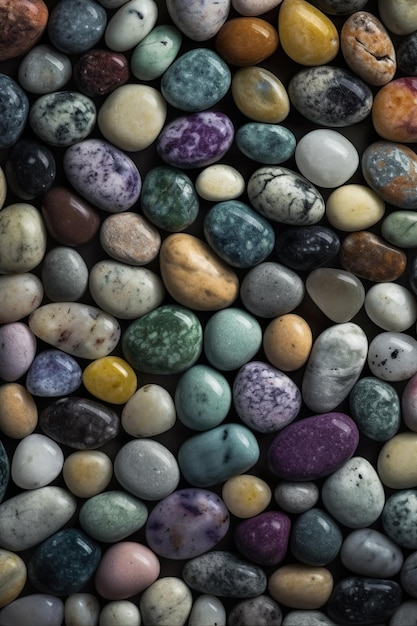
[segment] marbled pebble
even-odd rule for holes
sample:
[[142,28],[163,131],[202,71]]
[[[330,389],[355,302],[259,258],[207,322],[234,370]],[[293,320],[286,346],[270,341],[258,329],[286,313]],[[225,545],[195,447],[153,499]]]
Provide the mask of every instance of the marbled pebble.
[[29,110],[29,101],[27,96],[23,89],[10,77],[0,72],[0,107],[2,114],[0,125],[0,148],[8,148],[14,144],[20,137],[25,127],[28,118]]
[[296,148],[296,139],[293,133],[289,129],[284,126],[275,124],[266,124],[258,122],[250,122],[242,126],[237,130],[235,138],[237,146],[244,155],[253,160],[265,164],[276,165],[284,162],[292,157]]
[[158,230],[142,216],[133,212],[128,211],[108,216],[103,222],[100,231],[100,242],[103,249],[108,255],[117,261],[133,266],[141,266],[150,263],[159,253],[161,242],[161,237]]
[[403,556],[402,551],[397,544],[382,533],[372,528],[356,529],[346,536],[343,542],[340,555],[341,560],[344,566],[354,573],[362,576],[381,577],[388,578],[397,575],[403,564]]
[[362,230],[351,233],[344,238],[340,248],[339,259],[343,269],[354,274],[359,277],[375,282],[390,282],[395,280],[403,274],[407,265],[407,257],[403,250],[390,245],[381,237],[369,230]]
[[48,24],[48,36],[53,46],[63,52],[69,54],[77,54],[85,52],[96,45],[100,40],[104,33],[107,22],[107,15],[105,10],[99,3],[94,0],[87,0],[83,2],[79,0],[59,0],[51,12]]
[[161,24],[154,27],[144,38],[133,51],[130,62],[132,74],[140,80],[152,80],[161,77],[175,59],[180,49],[182,42],[182,34],[176,26],[169,24]]
[[0,15],[0,20],[2,24],[2,39],[0,47],[0,61],[9,60],[24,54],[35,45],[43,33],[47,25],[49,14],[48,6],[41,0],[31,0],[24,4],[6,1],[2,5]]
[[[393,437],[400,428],[401,420],[401,415],[400,400],[396,389],[388,383],[371,376],[365,376],[358,381],[354,386],[349,396],[349,402],[352,416],[361,431],[369,438],[376,441],[386,441]],[[403,407],[403,418],[406,422],[406,411]]]
[[375,96],[372,111],[372,119],[374,127],[379,136],[388,141],[406,143],[414,143],[417,139],[417,134],[415,129],[417,121],[415,114],[415,91],[417,87],[417,78],[412,76],[407,76],[394,79],[382,87]]

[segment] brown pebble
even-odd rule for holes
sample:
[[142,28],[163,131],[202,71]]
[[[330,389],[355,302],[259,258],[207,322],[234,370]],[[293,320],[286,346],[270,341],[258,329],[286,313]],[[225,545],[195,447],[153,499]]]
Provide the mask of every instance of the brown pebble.
[[270,322],[264,332],[263,341],[263,347],[268,361],[275,367],[283,371],[293,371],[301,367],[307,362],[312,346],[312,332],[309,325],[303,318],[298,315],[290,313],[277,317]]
[[36,428],[38,421],[38,412],[36,404],[31,394],[27,391],[25,387],[18,383],[13,382],[4,384],[0,388],[0,431],[10,438],[18,439],[22,439],[32,433]]
[[120,262],[136,266],[142,266],[152,261],[158,255],[161,244],[161,237],[158,230],[148,221],[142,216],[136,213],[130,212],[124,212],[108,216],[103,222],[100,233],[100,242],[105,252],[114,259]]
[[30,50],[40,38],[46,27],[49,15],[47,5],[41,0],[2,0],[0,3],[0,61],[4,61],[24,54]]
[[404,273],[407,263],[407,259],[406,255],[403,251],[388,244],[383,239],[371,232],[367,231],[360,231],[349,234],[343,241],[340,250],[340,262],[343,268],[359,277],[376,282],[389,282],[395,280]]
[[215,48],[218,54],[229,64],[239,66],[250,66],[258,64],[273,54],[278,47],[279,39],[277,30],[267,21],[256,17],[238,17],[227,21],[218,32],[215,42]]
[[91,241],[98,231],[100,224],[100,219],[96,210],[82,198],[66,188],[57,186],[52,188],[42,197],[41,207],[42,213],[46,226],[51,236],[55,238],[61,244],[72,247],[76,247],[82,245]]
[[74,78],[80,91],[90,97],[96,97],[105,95],[110,93],[118,87],[126,83],[129,78],[129,64],[127,58],[121,53],[108,50],[95,49],[88,51],[80,57],[74,67]]
[[320,608],[328,601],[333,589],[333,577],[328,568],[298,564],[291,564],[280,567],[269,577],[268,588],[270,595],[279,603],[291,608],[303,610],[311,610]]

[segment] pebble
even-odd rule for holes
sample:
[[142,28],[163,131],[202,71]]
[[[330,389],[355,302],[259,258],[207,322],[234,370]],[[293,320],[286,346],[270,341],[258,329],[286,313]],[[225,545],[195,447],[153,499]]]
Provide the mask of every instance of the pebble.
[[385,486],[395,489],[404,489],[417,487],[417,477],[415,473],[412,460],[415,456],[415,452],[417,443],[417,433],[405,431],[397,434],[385,443],[379,452],[377,462],[377,470],[381,480]]
[[67,148],[63,158],[64,171],[70,183],[79,194],[86,200],[102,210],[112,213],[116,213],[130,209],[137,201],[140,194],[142,181],[141,176],[136,165],[125,153],[106,141],[98,139],[87,139]]
[[47,236],[45,226],[40,213],[32,204],[22,202],[11,204],[3,208],[0,213],[0,272],[6,274],[20,274],[29,272],[40,264],[46,252]]
[[342,546],[343,538],[342,532],[336,521],[325,511],[320,508],[314,507],[303,513],[298,517],[293,525],[291,533],[290,546],[292,555],[299,561],[308,565],[318,566],[322,566],[326,565],[335,559],[338,555]]
[[232,394],[230,386],[226,378],[217,370],[204,364],[200,364],[192,367],[182,374],[175,388],[175,407],[178,417],[185,426],[193,430],[204,431],[217,426],[225,419],[229,412],[232,402]]
[[266,166],[258,169],[250,176],[247,186],[247,191],[250,202],[259,213],[269,220],[295,226],[315,224],[321,220],[325,212],[325,204],[321,193],[299,173],[290,169],[280,166]]
[[203,169],[196,178],[195,184],[195,188],[198,194],[204,199],[214,202],[218,202],[235,199],[242,195],[245,189],[245,182],[243,177],[237,169],[229,165],[223,164],[214,164]]
[[4,74],[0,73],[0,108],[2,112],[0,127],[0,148],[8,148],[14,144],[20,137],[25,127],[29,113],[29,101],[27,95],[19,85],[10,77]]
[[[126,600],[120,600],[118,601],[109,602],[101,609],[100,613],[99,622],[100,626],[140,626],[141,620],[139,609],[133,602]],[[78,624],[74,624],[74,626],[78,626]]]
[[72,71],[72,66],[68,57],[48,44],[39,44],[29,50],[21,62],[18,69],[18,79],[21,86],[25,91],[36,94],[41,94],[50,93],[61,90],[71,79]]
[[82,256],[75,250],[69,247],[63,246],[58,246],[48,251],[44,258],[42,266],[42,283],[47,297],[54,302],[74,302],[81,299],[87,288],[89,271],[87,266]]
[[110,490],[89,497],[81,506],[79,514],[80,525],[85,532],[99,542],[108,543],[116,543],[126,538],[136,532],[145,525],[148,515],[147,506],[139,499],[124,491],[118,490]]
[[10,149],[5,169],[9,188],[22,200],[31,200],[37,196],[44,193],[53,185],[56,174],[56,166],[54,156],[48,147],[37,141],[26,139],[20,139]]
[[371,376],[365,376],[355,384],[350,394],[349,399],[351,414],[361,432],[367,437],[375,441],[387,441],[393,437],[399,429],[401,422],[400,400],[396,389],[390,384]]
[[36,355],[37,343],[36,339],[26,323],[18,322],[14,322],[0,326],[0,377],[6,382],[13,382],[21,378],[29,369]]
[[279,42],[279,38],[277,30],[270,23],[263,19],[258,17],[237,17],[228,20],[220,29],[217,34],[215,40],[215,48],[218,53],[229,65],[240,66],[255,66],[267,59],[277,50]]
[[403,37],[402,36],[396,51],[398,68],[407,76],[417,76],[417,36],[414,31],[408,35]]
[[416,598],[416,568],[417,552],[411,552],[405,559],[402,567],[400,573],[400,577],[401,585],[405,593],[409,594],[412,598]]
[[142,210],[145,216],[157,227],[170,232],[178,232],[184,230],[195,222],[199,212],[199,201],[193,183],[187,174],[177,169],[167,166],[159,166],[150,170],[145,177],[140,200]]
[[231,552],[223,550],[216,550],[194,558],[187,561],[183,569],[183,579],[193,589],[202,593],[211,594],[221,597],[246,598],[257,597],[265,592],[267,585],[267,578],[262,568]]
[[289,425],[275,436],[267,451],[267,460],[270,470],[280,478],[289,481],[309,481],[324,477],[333,473],[352,457],[357,447],[359,440],[359,432],[355,423],[348,415],[337,412],[331,412],[300,419]]
[[328,615],[338,623],[373,624],[386,623],[397,607],[401,604],[402,598],[401,588],[397,582],[387,579],[378,579],[352,576],[341,579],[335,586],[327,606]]
[[9,485],[10,475],[10,464],[8,456],[3,444],[0,440],[0,502],[2,501],[5,495]]
[[233,535],[235,545],[237,549],[243,557],[256,564],[263,566],[274,566],[280,563],[284,559],[287,552],[291,529],[291,520],[286,514],[278,511],[267,511],[238,523],[234,530]]
[[412,257],[408,265],[407,277],[408,279],[409,285],[411,288],[414,294],[417,294],[416,288],[417,286],[417,257]]
[[47,486],[32,490],[24,491],[4,501],[0,506],[0,546],[9,550],[19,552],[37,545],[56,532],[70,521],[76,510],[76,500],[67,490],[56,486]]
[[92,98],[106,95],[127,82],[130,76],[128,59],[121,53],[100,49],[94,49],[86,52],[75,62],[73,73],[74,79],[78,89],[87,96]]
[[282,612],[280,606],[273,599],[266,595],[262,595],[255,598],[253,598],[239,602],[230,610],[228,622],[230,626],[251,626],[255,623],[259,626],[280,626],[282,622]]
[[64,456],[61,447],[51,439],[42,434],[32,433],[21,440],[16,447],[12,458],[11,467],[11,476],[14,483],[19,487],[26,490],[35,489],[48,485],[58,477],[63,467],[64,461]]
[[40,414],[40,426],[42,431],[56,442],[61,443],[72,448],[83,450],[91,450],[100,447],[117,436],[119,429],[119,419],[117,414],[109,407],[90,399],[72,396],[65,398],[59,399],[42,410]]
[[232,6],[239,14],[247,16],[254,16],[261,15],[275,8],[281,4],[282,0],[232,0]]
[[363,230],[357,232],[351,233],[344,238],[341,245],[339,258],[343,268],[361,278],[375,282],[391,282],[395,280],[405,272],[407,261],[406,254],[401,250],[388,244],[380,237],[371,231]]
[[331,225],[335,228],[339,230],[351,232],[358,231],[372,227],[376,224],[383,218],[385,211],[385,203],[377,193],[365,185],[355,184],[342,185],[330,193],[326,202],[326,216]]
[[[326,188],[335,188],[342,185],[353,176],[359,166],[359,155],[353,143],[339,132],[329,129],[317,129],[307,133],[299,140],[295,149],[295,160],[298,168],[302,175],[315,185]],[[319,153],[321,158],[316,158]]]
[[316,269],[327,263],[336,257],[340,248],[340,240],[337,234],[330,228],[318,224],[307,226],[294,226],[281,231],[276,238],[275,255],[280,262],[294,270],[309,271]]
[[365,333],[360,326],[352,322],[333,325],[322,331],[314,342],[304,374],[302,382],[302,393],[304,401],[310,409],[319,412],[332,411],[347,397],[359,377],[366,362],[368,350],[368,341]]
[[201,323],[197,317],[190,309],[174,304],[168,304],[160,306],[131,323],[124,333],[122,339],[122,349],[124,357],[133,368],[141,372],[167,375],[181,373],[193,365],[201,355],[203,340],[203,333]]
[[34,46],[41,36],[46,28],[49,15],[48,6],[41,0],[30,0],[24,3],[17,3],[12,0],[5,0],[0,11],[1,33],[0,56],[0,61],[4,61],[24,54]]
[[100,612],[100,605],[98,600],[92,593],[75,593],[69,595],[66,599],[64,609],[65,624],[68,626],[97,626]]
[[174,23],[186,37],[194,41],[205,41],[214,37],[226,21],[230,10],[230,0],[219,0],[216,11],[213,11],[211,3],[206,0],[200,2],[185,0],[167,0],[167,9],[170,17]]
[[355,275],[350,272],[336,268],[330,268],[327,267],[314,269],[308,276],[305,283],[307,292],[310,297],[323,313],[332,321],[338,323],[345,323],[350,321],[361,309],[365,301],[365,290],[363,284]]
[[332,15],[341,15],[350,14],[360,10],[367,4],[367,0],[315,0],[315,4],[323,11]]
[[224,538],[229,529],[229,514],[224,503],[218,495],[213,492],[203,489],[184,488],[176,491],[157,503],[150,513],[146,525],[146,540],[149,547],[157,554],[165,558],[177,560],[189,559],[202,554],[210,550]]
[[204,488],[223,482],[236,475],[247,472],[259,459],[260,451],[258,443],[254,435],[246,426],[236,423],[228,423],[197,434],[187,439],[181,444],[178,454],[178,463],[183,476],[187,482],[194,486]]
[[108,48],[115,51],[122,52],[130,50],[135,47],[145,38],[155,25],[158,17],[158,5],[152,0],[130,0],[118,9],[109,21],[105,30],[104,39]]
[[167,107],[165,100],[158,90],[148,85],[138,84],[126,84],[118,87],[108,95],[99,110],[97,118],[98,128],[107,141],[121,150],[135,152],[143,150],[153,144],[163,127],[166,119]]
[[234,378],[233,387],[233,400],[234,408],[242,422],[254,431],[262,433],[272,433],[282,429],[296,418],[301,408],[302,399],[300,390],[290,377],[266,363],[259,361],[251,361],[243,366]]
[[48,624],[48,626],[61,626],[64,618],[64,604],[62,600],[54,595],[33,593],[19,598],[14,601],[0,611],[0,624],[19,624],[19,626],[32,626],[36,623],[41,624]]
[[93,361],[87,365],[82,374],[82,380],[85,388],[95,397],[108,403],[120,405],[125,403],[130,399],[137,389],[137,377],[134,371],[128,363],[123,359],[119,357],[111,355]]
[[26,378],[26,387],[33,396],[50,398],[55,397],[60,397],[74,392],[80,387],[82,380],[82,371],[80,366],[76,360],[68,354],[58,350],[46,350],[38,353],[34,358],[28,370]]
[[335,626],[335,624],[324,612],[317,610],[290,610],[285,616],[282,622],[282,626]]
[[36,429],[38,418],[38,412],[36,404],[33,398],[24,386],[18,383],[13,382],[11,383],[4,383],[0,388],[0,430],[8,437],[15,439],[22,439],[32,433]]
[[406,380],[412,377],[417,371],[417,341],[412,337],[404,333],[391,332],[387,331],[376,335],[370,342],[368,356],[368,365],[373,375],[383,380],[392,382]]
[[310,354],[312,346],[312,332],[310,326],[300,315],[290,314],[278,316],[270,322],[264,330],[263,341],[263,348],[267,359],[274,367],[285,372],[297,370],[306,363]]
[[409,328],[416,322],[417,316],[417,305],[413,294],[407,289],[401,285],[394,283],[389,282],[373,285],[368,291],[365,298],[365,310],[370,319],[381,328],[387,331],[401,332]]
[[268,585],[268,590],[271,596],[281,605],[292,608],[299,609],[317,609],[326,604],[330,597],[333,590],[333,577],[330,571],[324,567],[305,565],[307,564],[288,564],[280,567],[273,572],[269,578]]
[[397,207],[405,209],[417,209],[416,181],[417,177],[417,154],[409,147],[396,142],[380,140],[370,144],[363,152],[361,164],[363,175],[368,185],[386,202]]
[[185,169],[208,166],[222,159],[231,146],[234,138],[234,125],[228,116],[222,112],[208,111],[203,111],[178,117],[169,122],[162,130],[156,142],[157,152],[161,159],[170,166]]
[[274,491],[274,498],[279,507],[285,511],[292,514],[301,514],[309,510],[317,504],[319,497],[319,490],[316,484],[312,482],[300,482],[280,481]]
[[128,211],[108,216],[102,223],[100,231],[100,242],[103,249],[107,254],[118,262],[127,264],[133,266],[141,266],[149,263],[156,258],[159,252],[161,243],[161,237],[158,230],[142,216],[133,212]]
[[[5,174],[3,168],[0,167],[0,209],[2,208],[5,202],[7,194],[7,182]],[[242,193],[244,189],[244,184],[243,186]]]
[[107,15],[105,10],[99,3],[94,0],[87,0],[83,1],[79,0],[60,0],[55,5],[50,14],[47,31],[50,41],[55,48],[67,54],[78,54],[83,53],[94,47],[100,40],[105,32],[107,21]]
[[154,383],[149,383],[139,388],[133,395],[125,405],[122,410],[121,421],[123,429],[130,435],[134,437],[152,437],[163,433],[171,429],[174,425],[176,421],[176,409],[173,398],[167,390],[163,387]]
[[173,62],[163,74],[160,85],[162,95],[170,105],[183,111],[195,112],[206,110],[216,105],[227,93],[231,84],[231,72],[228,66],[216,52],[205,48],[195,48],[184,53]]
[[397,210],[388,214],[381,224],[381,233],[384,239],[393,245],[402,248],[413,248],[417,246],[417,218],[415,211]]
[[308,120],[318,125],[332,127],[346,127],[360,122],[366,119],[371,112],[373,103],[373,95],[369,86],[363,81],[343,68],[329,65],[324,65],[302,69],[290,79],[288,86],[288,95],[293,106]]
[[179,303],[193,310],[219,310],[231,305],[237,297],[239,292],[239,281],[235,272],[221,259],[214,252],[205,242],[187,232],[169,235],[163,242],[160,253],[160,269],[163,282],[170,295]]
[[92,577],[99,564],[101,556],[101,550],[98,544],[83,532],[75,528],[65,528],[52,535],[38,546],[28,561],[28,577],[33,586],[38,590],[44,593],[49,593],[59,596],[64,596],[79,592]]
[[417,392],[417,378],[414,374],[404,387],[401,398],[401,415],[404,422],[409,429],[413,431],[417,431],[417,400],[416,396]]
[[80,498],[89,498],[101,493],[108,486],[113,474],[113,468],[111,459],[103,452],[96,450],[82,450],[70,454],[65,460],[63,467],[63,478],[68,489],[76,496]]
[[383,510],[385,502],[385,495],[382,483],[375,469],[365,457],[355,456],[348,460],[330,476],[326,478],[321,491],[321,497],[324,505],[330,514],[338,521],[349,528],[364,528],[374,523],[380,516]]
[[95,575],[95,588],[102,598],[109,600],[121,600],[129,598],[143,591],[148,587],[158,578],[160,571],[160,563],[155,554],[147,547],[137,542],[129,541],[123,541],[111,546],[103,555]]
[[226,611],[221,601],[215,596],[208,594],[201,594],[195,600],[191,609],[188,622],[189,626],[201,626],[201,624],[205,624],[207,626],[226,626]]
[[416,6],[409,0],[401,0],[394,5],[388,5],[380,0],[378,2],[378,9],[383,23],[390,31],[398,35],[406,35],[417,30],[417,13]]
[[165,288],[159,276],[150,269],[143,267],[136,267],[107,259],[97,263],[91,268],[89,276],[89,287],[90,293],[97,306],[108,313],[120,319],[136,319],[153,310],[162,304],[165,294]]
[[372,120],[376,131],[383,139],[393,142],[401,142],[408,143],[417,141],[417,132],[415,129],[417,121],[414,111],[414,107],[415,91],[417,87],[417,78],[410,76],[395,79],[382,87],[375,96],[372,111]]
[[213,314],[207,322],[204,331],[204,354],[209,362],[213,367],[222,371],[230,371],[238,369],[255,357],[262,344],[262,329],[257,319],[243,309],[233,307],[229,307]]
[[280,43],[286,54],[296,63],[306,66],[317,66],[329,63],[336,57],[340,45],[338,32],[333,22],[316,7],[303,0],[287,0],[282,6],[279,13],[278,24]]
[[364,11],[356,11],[344,23],[340,34],[341,50],[344,58],[351,70],[368,84],[378,86],[382,86],[390,82],[394,78],[397,67],[395,48],[389,34],[380,20],[370,12]]
[[160,624],[170,624],[170,626],[184,626],[190,613],[193,602],[193,597],[189,588],[180,578],[172,576],[166,576],[156,581],[145,590],[140,599],[140,611],[145,623],[151,626],[157,626]]
[[297,273],[278,263],[265,261],[250,269],[243,278],[240,290],[240,297],[246,309],[254,315],[265,318],[272,318],[289,313],[300,305],[305,295],[304,283]]
[[256,475],[246,474],[240,474],[230,478],[223,484],[222,491],[222,498],[230,512],[237,517],[246,519],[257,515],[261,513],[267,508],[270,503],[272,495],[269,485],[262,479]]
[[233,100],[240,112],[250,119],[261,123],[276,124],[280,123],[286,119],[290,110],[290,101],[286,88],[280,79],[272,72],[262,67],[256,65],[247,67],[240,68],[233,74],[231,87]]
[[0,608],[12,602],[19,596],[25,585],[27,578],[27,570],[25,562],[15,553],[4,549],[0,549]]
[[393,613],[389,622],[390,626],[401,626],[406,623],[410,623],[411,624],[416,621],[417,617],[417,602],[414,600],[409,600],[400,604]]
[[100,227],[100,219],[96,210],[82,198],[68,188],[55,186],[45,193],[41,200],[41,213],[49,233],[56,241],[65,246],[77,247],[89,242],[93,239]]
[[382,533],[374,529],[368,528],[361,528],[353,531],[344,539],[341,550],[340,557],[344,566],[354,573],[362,576],[366,576],[378,578],[389,578],[397,575],[401,569],[403,564],[403,555],[401,550],[398,545]]
[[283,163],[292,157],[296,148],[296,139],[292,131],[281,125],[275,124],[268,124],[257,122],[252,122],[242,125],[237,131],[235,137],[236,143],[239,149],[244,155],[253,160],[264,164],[277,165]]
[[174,492],[178,485],[180,478],[180,474],[177,460],[170,450],[157,441],[149,439],[134,439],[123,445],[119,450],[114,460],[114,475],[122,487],[135,496],[141,499],[153,501],[161,500]]
[[174,61],[180,50],[182,42],[182,35],[180,31],[176,26],[169,24],[161,24],[154,27],[138,45],[133,51],[130,61],[131,70],[133,75],[140,80],[153,80],[162,76]]

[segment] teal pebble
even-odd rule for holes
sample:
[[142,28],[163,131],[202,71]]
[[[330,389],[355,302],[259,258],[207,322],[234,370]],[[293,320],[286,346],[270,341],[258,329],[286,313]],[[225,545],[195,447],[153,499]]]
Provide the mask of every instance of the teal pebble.
[[131,59],[131,70],[133,75],[140,80],[153,80],[161,76],[168,68],[175,59],[180,49],[182,41],[182,34],[174,25],[159,25],[154,28],[138,45],[133,51]]
[[1,503],[5,495],[8,486],[10,475],[10,465],[9,461],[8,456],[2,442],[0,440],[0,503]]
[[181,446],[178,453],[178,462],[184,478],[192,485],[198,487],[206,487],[221,483],[236,475],[246,472],[255,465],[259,458],[260,452],[259,446],[255,436],[247,427],[234,423],[228,423],[195,435],[184,442]]
[[417,490],[413,489],[406,489],[397,491],[387,499],[382,514],[382,523],[385,533],[395,542],[402,547],[417,551]]
[[180,373],[192,366],[197,360],[201,354],[203,337],[202,328],[199,320],[193,312],[183,307],[175,305],[163,305],[134,321],[126,330],[122,338],[122,350],[125,358],[133,368],[142,372],[154,374],[169,375]]
[[181,171],[168,166],[159,166],[149,171],[143,182],[141,196],[141,206],[144,214],[156,227],[172,232],[179,232],[184,230],[196,220],[199,210],[199,199],[191,179]]
[[403,248],[413,248],[417,246],[417,213],[414,211],[401,210],[391,212],[383,221],[381,225],[381,234],[390,244]]
[[249,158],[260,163],[274,165],[280,164],[286,161],[292,157],[295,151],[296,143],[296,139],[293,133],[285,127],[280,125],[255,122],[250,122],[240,127],[237,131],[235,137],[237,146],[242,153]]
[[81,507],[79,515],[79,521],[82,529],[92,537],[98,541],[106,543],[112,543],[120,541],[142,528],[146,522],[148,517],[148,510],[146,505],[139,499],[125,492],[116,490],[101,493],[88,499]]
[[214,313],[208,321],[204,331],[204,352],[207,359],[214,368],[224,371],[230,371],[238,369],[253,358],[261,347],[262,341],[262,329],[256,318],[242,309],[232,307]]
[[225,419],[231,406],[232,396],[230,385],[225,377],[215,369],[205,365],[195,365],[185,372],[181,377],[176,387],[175,394],[175,406],[178,417],[184,425],[193,430],[204,431],[217,426]]
[[208,243],[217,254],[231,266],[241,268],[249,268],[259,264],[266,259],[273,250],[275,242],[275,233],[270,223],[245,203],[238,200],[229,200],[215,204],[208,212],[204,220],[204,234]]
[[349,399],[351,415],[361,432],[371,439],[377,441],[387,441],[393,437],[397,432],[400,426],[401,418],[401,410],[399,397],[397,392],[393,386],[375,377],[365,377],[358,381],[354,386],[350,394]]
[[189,112],[198,112],[206,110],[217,104],[227,93],[231,84],[231,73],[229,67],[217,53],[209,49],[203,48],[196,48],[185,53],[172,63],[161,78],[161,92],[167,102],[178,109]]
[[327,564],[337,557],[340,551],[343,540],[343,536],[340,527],[332,517],[324,511],[318,508],[312,508],[299,516],[295,522],[292,529],[290,541],[290,546],[293,556],[303,563],[315,566],[322,566]]

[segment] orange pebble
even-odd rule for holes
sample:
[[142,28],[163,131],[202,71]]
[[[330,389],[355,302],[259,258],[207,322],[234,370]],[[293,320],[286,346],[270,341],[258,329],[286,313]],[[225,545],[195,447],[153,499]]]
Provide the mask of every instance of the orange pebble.
[[273,54],[277,48],[279,43],[278,31],[268,22],[260,18],[252,17],[239,17],[227,21],[222,27],[216,36],[215,47],[218,54],[229,64],[239,66],[249,66],[258,64]]
[[376,132],[384,139],[394,142],[412,143],[417,141],[417,77],[402,77],[394,80],[383,86],[376,95],[374,101],[372,111],[372,119]]
[[295,314],[286,314],[276,318],[271,321],[265,330],[263,340],[263,345],[266,357],[273,366],[283,371],[292,371],[301,367],[307,362],[312,346],[312,333],[309,325],[303,318]]

